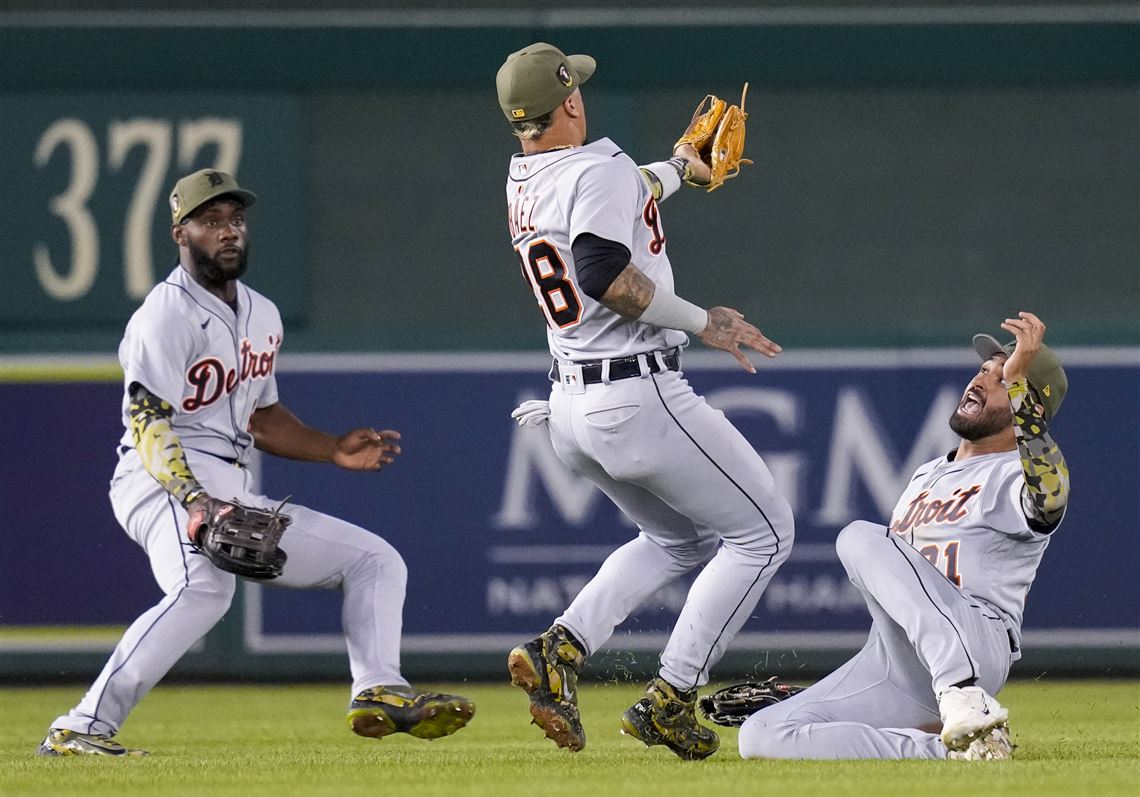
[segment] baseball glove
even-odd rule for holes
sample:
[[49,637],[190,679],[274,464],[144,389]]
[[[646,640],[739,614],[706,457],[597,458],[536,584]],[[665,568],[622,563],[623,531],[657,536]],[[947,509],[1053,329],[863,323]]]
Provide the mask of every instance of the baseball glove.
[[726,687],[712,694],[701,697],[698,704],[703,715],[712,723],[727,726],[740,726],[751,715],[762,709],[786,699],[802,691],[804,687],[794,686],[778,682],[777,677],[773,676],[762,682],[745,682]]
[[188,535],[192,544],[220,569],[249,579],[268,580],[281,576],[287,557],[285,551],[278,548],[279,540],[292,519],[280,511],[285,502],[272,510],[250,507],[235,501],[225,501],[208,497],[194,500],[189,509]]
[[[727,180],[738,175],[743,164],[752,164],[751,160],[743,158],[746,129],[745,122],[748,116],[744,109],[748,87],[745,82],[740,105],[730,105],[714,95],[707,95],[697,106],[688,127],[674,146],[674,152],[682,145],[691,145],[710,170],[710,182],[706,185],[709,192],[717,189]],[[706,187],[699,183],[688,181],[690,185]]]

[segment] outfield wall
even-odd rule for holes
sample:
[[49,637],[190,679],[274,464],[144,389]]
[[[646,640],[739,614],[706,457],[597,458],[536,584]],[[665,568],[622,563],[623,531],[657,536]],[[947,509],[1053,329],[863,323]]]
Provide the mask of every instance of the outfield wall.
[[[404,643],[406,669],[414,677],[499,677],[505,650],[547,626],[611,551],[635,533],[601,494],[560,466],[541,430],[518,429],[507,416],[519,401],[544,394],[546,357],[528,354],[436,355],[331,355],[283,355],[279,380],[283,402],[310,423],[333,430],[366,424],[401,430],[405,452],[395,466],[376,475],[263,457],[256,466],[264,491],[349,519],[386,537],[401,551],[410,568]],[[713,352],[691,352],[685,373],[709,402],[725,411],[767,461],[796,512],[798,541],[717,674],[726,677],[762,668],[813,674],[830,668],[860,645],[870,624],[858,593],[847,581],[831,545],[839,528],[855,518],[884,522],[913,468],[954,445],[946,421],[977,363],[963,348],[925,350],[791,351],[750,377]],[[90,677],[125,625],[159,598],[145,558],[116,526],[106,495],[118,435],[120,388],[113,359],[49,360],[6,357],[0,381],[0,408],[9,423],[0,452],[4,512],[0,534],[0,677],[9,680]],[[1140,554],[1129,519],[1137,503],[1137,442],[1140,438],[1140,349],[1060,349],[1072,386],[1053,428],[1073,471],[1070,513],[1050,546],[1027,605],[1023,676],[1044,671],[1110,675],[1140,672]],[[210,674],[247,678],[338,678],[346,672],[337,592],[287,591],[247,583],[231,615],[176,669],[183,676]],[[684,599],[685,584],[667,586],[622,627],[595,666],[598,674],[648,671]],[[78,375],[83,381],[48,382],[44,366],[56,377]]]
[[503,190],[507,160],[517,149],[495,100],[492,78],[506,54],[538,39],[597,56],[599,66],[585,93],[592,137],[610,136],[641,163],[664,158],[706,91],[732,98],[750,80],[748,154],[756,164],[714,195],[685,189],[661,210],[680,292],[703,305],[732,302],[780,343],[814,347],[950,345],[1017,309],[1032,308],[1072,345],[1139,344],[1140,160],[1140,17],[1130,4],[946,4],[908,10],[847,3],[821,8],[587,8],[539,10],[480,3],[459,12],[382,8],[273,14],[182,8],[144,12],[0,13],[0,219],[0,351],[113,351],[130,309],[174,260],[165,198],[177,176],[206,165],[233,169],[262,196],[253,217],[251,284],[278,300],[287,317],[291,350],[541,350],[543,334],[508,242]]

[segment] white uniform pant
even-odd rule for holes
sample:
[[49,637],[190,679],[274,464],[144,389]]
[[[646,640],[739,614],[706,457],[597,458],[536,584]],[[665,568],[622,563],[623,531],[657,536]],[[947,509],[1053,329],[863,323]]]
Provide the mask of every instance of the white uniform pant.
[[667,372],[586,386],[583,393],[570,394],[556,383],[552,390],[549,428],[554,449],[565,464],[594,482],[640,529],[640,535],[611,554],[557,622],[572,632],[593,653],[612,635],[614,628],[666,584],[708,561],[693,585],[661,658],[661,677],[683,690],[706,684],[711,670],[753,610],[764,589],[791,550],[794,533],[791,506],[777,490],[765,462],[719,410],[712,409],[677,372]]
[[992,608],[962,592],[910,545],[880,525],[860,521],[848,525],[837,538],[837,552],[851,579],[863,594],[873,619],[870,637],[863,649],[843,666],[803,692],[752,715],[741,728],[738,744],[743,758],[832,759],[944,759],[948,752],[937,733],[942,728],[936,695],[948,686],[972,678],[992,696],[1003,687],[1013,658],[1007,626]]
[[[129,536],[147,552],[155,578],[165,596],[128,628],[99,676],[78,706],[51,726],[80,732],[115,735],[132,709],[186,652],[218,622],[227,611],[235,591],[236,577],[216,568],[190,545],[186,536],[187,512],[144,470],[135,452],[129,451],[121,461],[111,485],[111,501],[117,518]],[[353,681],[353,693],[375,685],[408,685],[400,673],[399,651],[407,572],[400,554],[385,540],[359,527],[302,506],[288,504],[283,511],[293,519],[280,541],[288,557],[282,576],[265,584],[284,587],[341,589],[344,594],[342,617]],[[280,502],[249,492],[249,470],[202,453],[186,452],[192,471],[211,495],[223,499],[236,499],[254,506],[274,506]]]

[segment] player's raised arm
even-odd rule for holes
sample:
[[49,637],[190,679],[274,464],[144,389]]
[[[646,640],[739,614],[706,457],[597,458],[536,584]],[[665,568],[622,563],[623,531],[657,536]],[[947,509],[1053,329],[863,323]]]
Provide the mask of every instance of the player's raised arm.
[[290,411],[280,403],[257,409],[251,416],[249,429],[259,450],[289,459],[317,462],[330,462],[349,470],[378,470],[392,463],[402,450],[398,443],[401,434],[393,430],[355,429],[339,437],[334,436],[304,424]]
[[[1047,420],[1057,410],[1052,401],[1053,387],[1049,381],[1058,377],[1059,365],[1053,367],[1054,354],[1042,352],[1042,342],[1046,327],[1034,313],[1020,312],[1017,318],[1007,318],[1001,327],[1015,336],[1016,345],[1003,367],[1003,377],[1013,412],[1015,437],[1025,478],[1025,488],[1022,495],[1023,510],[1032,525],[1051,530],[1061,519],[1067,506],[1069,494],[1069,471],[1064,457],[1050,432]],[[1030,376],[1031,365],[1034,373]]]
[[677,190],[682,182],[712,191],[739,174],[741,166],[753,162],[743,157],[746,129],[745,121],[749,115],[744,111],[748,86],[745,82],[739,106],[727,103],[714,95],[708,95],[698,104],[686,129],[674,146],[672,158],[640,167],[655,200],[661,202]]

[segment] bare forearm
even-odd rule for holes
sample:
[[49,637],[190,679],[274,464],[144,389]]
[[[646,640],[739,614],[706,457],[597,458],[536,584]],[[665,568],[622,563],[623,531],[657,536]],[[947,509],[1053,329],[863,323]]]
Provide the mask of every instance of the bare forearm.
[[317,462],[331,462],[336,449],[336,438],[328,434],[303,423],[285,407],[279,403],[255,411],[250,420],[250,431],[259,450],[289,459]]
[[1063,455],[1050,433],[1047,423],[1035,404],[1024,381],[1015,381],[1007,387],[1014,419],[1014,431],[1025,479],[1026,488],[1023,494],[1023,508],[1028,518],[1041,524],[1054,524],[1061,518],[1069,498],[1069,471]]
[[655,290],[655,284],[634,264],[630,263],[614,280],[599,300],[604,306],[625,318],[632,320],[639,319],[652,300]]

